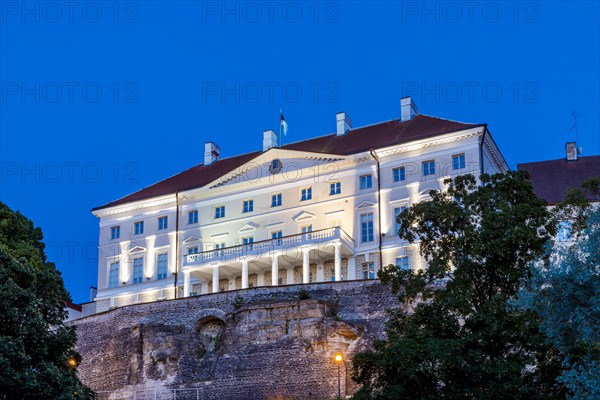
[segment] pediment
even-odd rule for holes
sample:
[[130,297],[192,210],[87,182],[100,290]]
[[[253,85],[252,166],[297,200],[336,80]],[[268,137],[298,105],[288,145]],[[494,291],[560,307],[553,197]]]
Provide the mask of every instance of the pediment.
[[367,208],[371,208],[376,206],[376,204],[372,202],[366,201],[364,201],[357,206],[356,205],[356,209]]
[[312,220],[316,218],[314,214],[305,211],[301,211],[292,217],[292,220],[296,222]]
[[146,248],[139,246],[134,246],[134,247],[128,250],[128,251],[130,254],[134,253],[138,253],[146,251]]
[[256,230],[259,226],[259,225],[253,222],[248,222],[242,227],[238,230],[238,233],[240,233],[252,231]]
[[278,148],[272,148],[260,154],[256,157],[207,185],[206,187],[210,189],[241,183],[257,183],[262,180],[271,183],[276,179],[291,180],[298,179],[308,173],[306,170],[310,170],[313,175],[317,171],[325,175],[330,175],[334,173],[339,169],[337,163],[346,160],[345,156],[332,154],[308,152],[291,150],[286,150]]
[[184,243],[188,243],[199,242],[200,240],[200,238],[193,236],[191,236],[187,238],[182,242]]

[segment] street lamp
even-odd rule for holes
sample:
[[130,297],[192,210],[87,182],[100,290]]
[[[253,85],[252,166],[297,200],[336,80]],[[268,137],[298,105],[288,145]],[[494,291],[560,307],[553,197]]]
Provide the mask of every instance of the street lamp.
[[341,400],[341,365],[344,361],[343,357],[341,353],[337,353],[334,357],[334,361],[338,366],[338,400]]
[[79,367],[78,366],[78,360],[74,357],[69,357],[67,361],[68,365],[73,368]]

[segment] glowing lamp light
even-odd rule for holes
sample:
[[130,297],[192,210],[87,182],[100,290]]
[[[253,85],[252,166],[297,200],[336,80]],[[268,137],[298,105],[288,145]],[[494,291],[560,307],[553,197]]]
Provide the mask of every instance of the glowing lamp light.
[[343,356],[339,353],[335,355],[334,360],[336,363],[340,363],[343,362]]
[[73,368],[76,368],[78,366],[78,362],[77,361],[74,357],[70,357],[68,360],[68,365]]

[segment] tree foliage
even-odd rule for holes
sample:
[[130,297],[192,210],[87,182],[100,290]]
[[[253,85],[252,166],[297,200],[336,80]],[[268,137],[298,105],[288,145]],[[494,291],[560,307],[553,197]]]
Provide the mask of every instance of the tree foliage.
[[431,200],[412,205],[398,216],[400,238],[420,245],[420,253],[429,265],[425,270],[405,271],[391,264],[380,272],[382,282],[390,284],[404,306],[391,311],[386,331],[387,339],[375,342],[373,350],[355,356],[353,360],[353,378],[362,385],[355,399],[548,399],[561,397],[560,389],[553,384],[559,371],[552,351],[544,342],[537,315],[531,311],[512,306],[510,302],[518,292],[523,277],[529,273],[531,261],[543,255],[546,243],[555,234],[555,224],[543,202],[535,196],[524,172],[510,172],[505,174],[481,175],[478,183],[475,177],[468,175],[446,180],[447,191],[430,191]]
[[573,234],[576,236],[585,229],[588,217],[592,211],[591,205],[588,199],[600,200],[600,177],[595,177],[591,176],[582,182],[581,188],[570,188],[565,195],[563,201],[556,206],[553,211],[555,216],[558,221],[567,221],[572,224]]
[[554,248],[552,256],[546,262],[534,269],[532,279],[523,289],[520,295],[519,304],[538,313],[542,321],[541,326],[551,345],[557,349],[565,369],[559,379],[569,390],[569,399],[600,399],[600,207],[587,217],[583,231],[572,246],[559,245]]
[[65,326],[63,322],[66,317],[65,302],[69,297],[60,274],[53,263],[47,261],[44,250],[43,237],[40,228],[34,227],[32,222],[0,201],[0,399],[89,399],[94,398],[93,393],[79,382],[75,369],[69,362],[78,364],[81,358],[74,350],[76,335],[73,328]]

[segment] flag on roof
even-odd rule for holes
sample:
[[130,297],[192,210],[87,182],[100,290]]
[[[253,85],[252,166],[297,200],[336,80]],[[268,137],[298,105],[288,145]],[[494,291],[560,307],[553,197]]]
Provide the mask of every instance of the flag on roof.
[[288,127],[288,125],[281,111],[280,112],[280,132],[283,131],[283,135],[287,135]]

